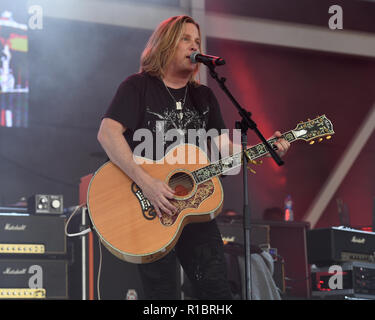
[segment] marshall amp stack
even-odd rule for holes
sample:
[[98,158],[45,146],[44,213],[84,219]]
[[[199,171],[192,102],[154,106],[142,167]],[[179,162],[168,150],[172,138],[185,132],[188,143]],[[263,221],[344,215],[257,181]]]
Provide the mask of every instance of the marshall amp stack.
[[[27,208],[13,207],[0,207],[0,299],[68,299],[68,256],[67,243],[65,235],[65,216],[54,214],[48,216],[47,204],[43,201],[45,205],[43,215],[33,214],[28,213]],[[58,200],[55,196],[51,201]],[[56,213],[61,213],[55,208]],[[53,204],[57,206],[57,201]]]
[[[323,298],[348,297],[370,299],[375,299],[375,233],[358,230],[345,227],[333,227],[331,228],[310,230],[307,235],[308,255],[308,259],[309,263],[318,266],[312,269],[312,296]],[[341,287],[330,286],[329,281],[333,275],[334,278],[340,275],[342,283]],[[340,269],[339,273],[329,273],[329,269],[333,266],[338,266]]]

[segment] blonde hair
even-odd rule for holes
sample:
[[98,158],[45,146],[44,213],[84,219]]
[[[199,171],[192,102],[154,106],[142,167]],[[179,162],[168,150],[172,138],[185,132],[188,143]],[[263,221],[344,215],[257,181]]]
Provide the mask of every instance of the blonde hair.
[[[154,76],[163,77],[166,68],[174,57],[178,43],[182,35],[183,26],[187,23],[192,23],[197,27],[200,37],[200,27],[191,17],[184,15],[171,17],[160,23],[149,39],[141,56],[140,63],[140,72],[147,72]],[[199,65],[197,64],[196,68],[189,81],[193,83],[197,83],[195,77],[199,70]],[[199,43],[199,51],[201,51],[201,46]]]

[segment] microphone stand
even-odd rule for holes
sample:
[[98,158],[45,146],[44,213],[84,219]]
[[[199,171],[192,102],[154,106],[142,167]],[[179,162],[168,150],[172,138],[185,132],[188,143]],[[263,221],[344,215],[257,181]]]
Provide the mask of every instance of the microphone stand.
[[[258,129],[256,123],[251,118],[251,113],[242,108],[241,106],[229,91],[225,84],[226,78],[219,76],[215,69],[215,64],[208,63],[205,65],[209,68],[211,77],[216,80],[221,88],[229,98],[238,111],[242,121],[236,121],[236,128],[241,130],[241,142],[243,151],[247,149],[247,133],[248,129],[253,130],[264,144],[277,164],[280,166],[284,164],[283,162]],[[245,262],[246,297],[246,300],[252,300],[251,272],[251,242],[250,238],[251,222],[251,215],[248,194],[247,164],[248,160],[244,151],[242,155],[243,161],[243,196],[244,200],[243,211],[244,246]]]

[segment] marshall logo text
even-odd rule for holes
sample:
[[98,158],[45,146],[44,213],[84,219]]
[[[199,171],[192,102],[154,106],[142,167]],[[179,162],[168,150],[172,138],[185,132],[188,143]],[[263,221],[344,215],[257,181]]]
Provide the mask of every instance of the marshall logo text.
[[14,269],[7,267],[2,273],[2,274],[7,275],[21,275],[26,274],[27,270],[26,268],[20,269]]
[[9,231],[25,231],[27,226],[25,224],[19,225],[15,225],[8,223],[6,223],[4,229],[4,230]]
[[353,236],[351,240],[352,243],[363,244],[365,244],[366,241],[365,238],[358,238],[355,236]]

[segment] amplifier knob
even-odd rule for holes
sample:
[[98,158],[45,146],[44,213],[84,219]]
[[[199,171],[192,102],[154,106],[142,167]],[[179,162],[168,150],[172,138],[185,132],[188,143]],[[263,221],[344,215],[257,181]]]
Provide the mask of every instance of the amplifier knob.
[[52,201],[51,206],[55,209],[59,208],[61,204],[61,202],[60,201],[55,199],[55,200]]

